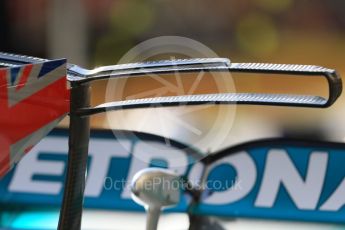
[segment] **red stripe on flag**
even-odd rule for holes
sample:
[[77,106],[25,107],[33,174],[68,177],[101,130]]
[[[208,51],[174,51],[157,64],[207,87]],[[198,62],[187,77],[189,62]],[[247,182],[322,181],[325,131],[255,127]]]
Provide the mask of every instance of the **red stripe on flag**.
[[[10,168],[10,141],[5,133],[3,133],[3,130],[0,130],[0,177],[2,177]],[[6,87],[0,89],[6,91],[6,95],[1,94],[0,97],[0,113],[4,112],[3,111],[3,107],[8,105],[7,102],[7,89]],[[2,70],[0,69],[0,86],[7,85],[7,71],[6,69]]]

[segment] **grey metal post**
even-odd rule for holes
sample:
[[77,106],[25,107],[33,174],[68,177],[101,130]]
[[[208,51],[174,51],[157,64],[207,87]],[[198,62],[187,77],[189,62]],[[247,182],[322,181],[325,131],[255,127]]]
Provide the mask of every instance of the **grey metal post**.
[[76,114],[76,111],[81,108],[88,108],[90,105],[90,89],[89,84],[80,84],[72,82],[71,92],[69,138],[69,145],[68,160],[67,173],[65,182],[64,193],[58,228],[60,230],[78,230],[81,228],[81,224],[83,204],[83,200],[86,178],[86,173],[88,154],[88,150],[90,131],[90,118],[87,116],[82,117]]

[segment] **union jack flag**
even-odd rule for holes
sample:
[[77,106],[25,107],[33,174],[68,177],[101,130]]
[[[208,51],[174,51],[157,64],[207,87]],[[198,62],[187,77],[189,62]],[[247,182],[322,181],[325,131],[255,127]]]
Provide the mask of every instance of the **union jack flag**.
[[56,126],[61,119],[69,112],[69,93],[66,76],[66,60],[55,60],[45,62],[0,69],[0,177],[11,169],[16,162]]

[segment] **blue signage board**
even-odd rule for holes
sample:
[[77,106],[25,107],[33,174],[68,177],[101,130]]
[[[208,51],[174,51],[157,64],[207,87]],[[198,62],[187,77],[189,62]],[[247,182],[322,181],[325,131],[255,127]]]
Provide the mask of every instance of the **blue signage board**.
[[[203,154],[183,144],[154,135],[122,131],[99,131],[92,132],[90,144],[87,180],[85,192],[85,208],[132,211],[143,211],[143,208],[132,201],[129,187],[131,180],[135,173],[144,168],[156,166],[169,168],[186,177],[194,186],[202,186],[205,190],[198,205],[190,206],[190,197],[185,195],[178,206],[170,210],[176,212],[186,212],[187,209],[196,214],[230,217],[249,217],[303,221],[345,223],[345,144],[340,144],[321,142],[295,141],[279,139],[256,141],[228,148],[209,157],[206,177],[201,185],[200,176],[205,168],[198,160]],[[62,199],[63,183],[66,167],[68,140],[68,130],[55,130],[26,155],[13,170],[0,181],[0,201],[4,207],[13,205],[43,207],[59,207]]]

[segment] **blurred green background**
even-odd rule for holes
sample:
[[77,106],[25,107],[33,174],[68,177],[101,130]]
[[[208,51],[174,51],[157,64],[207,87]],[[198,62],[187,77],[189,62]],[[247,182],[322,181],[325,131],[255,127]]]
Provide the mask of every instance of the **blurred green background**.
[[[0,51],[50,58],[67,58],[69,62],[88,67],[116,64],[126,52],[138,44],[149,39],[161,36],[182,36],[201,42],[222,57],[227,57],[236,62],[264,62],[319,65],[335,69],[345,77],[345,0],[217,0],[213,1],[199,0],[178,1],[168,0],[31,0],[0,0]],[[98,115],[92,119],[93,127],[133,129],[168,136],[193,145],[205,151],[216,150],[233,144],[265,137],[289,136],[345,142],[345,99],[342,95],[335,105],[327,109],[309,109],[267,106],[237,106],[235,111],[233,106],[220,108],[216,106],[193,110],[185,108],[160,110],[135,110],[120,114],[114,111],[114,116]],[[295,90],[308,93],[312,90],[325,93],[319,82],[308,79],[289,84],[280,78],[268,78],[264,81],[253,77],[246,80],[234,79],[236,90],[257,90],[268,91],[285,85],[284,92]],[[126,82],[126,90],[118,99],[130,97],[159,86],[152,80],[144,80],[140,78]],[[93,103],[96,104],[105,100],[106,81],[93,85]],[[195,92],[211,92],[215,90],[212,81],[206,79]],[[243,224],[242,229],[257,227],[258,221]],[[184,87],[191,87],[193,80],[188,76],[183,82]],[[179,118],[161,121],[157,119],[169,115]],[[220,124],[214,125],[226,114],[231,114],[231,118],[221,119]],[[176,84],[176,78],[168,78],[169,83]],[[221,142],[212,140],[222,134]],[[67,118],[61,125],[68,126]],[[208,143],[197,143],[201,139]],[[146,113],[148,118],[142,119]],[[166,92],[170,95],[176,92]],[[289,224],[286,229],[293,227]],[[118,84],[125,84],[119,80]]]
[[[157,0],[142,1],[136,0],[107,0],[53,1],[37,0],[33,1],[3,0],[1,3],[1,50],[47,57],[52,57],[60,55],[64,57],[70,53],[76,53],[68,57],[70,61],[79,64],[96,65],[113,64],[119,60],[125,52],[140,42],[157,36],[168,35],[184,36],[202,42],[221,56],[231,57],[239,61],[271,61],[321,64],[333,67],[341,67],[344,50],[345,2],[340,0],[323,1],[319,0],[244,0],[240,1],[230,0],[204,1],[191,0],[187,1]],[[68,52],[64,47],[77,46],[86,50],[78,50],[74,48]],[[57,45],[62,49],[56,50]]]
[[[146,40],[160,36],[180,36],[190,38],[202,43],[211,49],[221,57],[227,57],[236,62],[265,62],[320,65],[336,69],[341,75],[345,75],[345,1],[339,0],[243,0],[239,1],[231,0],[202,1],[198,0],[179,1],[165,0],[115,0],[49,0],[22,1],[18,0],[1,0],[0,5],[0,49],[4,51],[50,58],[68,58],[69,62],[88,67],[116,64],[126,52],[136,45]],[[344,142],[345,130],[343,119],[345,100],[342,96],[335,105],[328,109],[281,108],[268,106],[237,106],[231,126],[231,131],[224,131],[225,138],[224,143],[214,146],[211,141],[207,149],[217,149],[239,142],[270,136],[298,135]],[[189,135],[183,129],[173,125],[163,132],[153,116],[149,119],[146,126],[138,125],[137,121],[144,111],[131,111],[125,114],[127,120],[110,125],[114,128],[135,129],[175,137],[193,141],[201,137],[194,132]],[[324,88],[309,79],[286,85],[282,78],[267,78],[265,82],[258,79],[250,78],[246,80],[234,80],[235,88],[268,91],[275,87],[286,86],[284,92],[295,90],[308,92],[312,90],[324,93]],[[204,132],[208,131],[222,111],[214,108],[205,108],[205,112],[191,111],[184,114],[181,119]],[[140,79],[127,82],[126,91],[121,95],[122,99],[156,86],[151,82]],[[102,82],[94,85],[93,104],[104,101],[106,84]],[[100,115],[93,118],[92,123],[94,127],[109,127],[109,120]],[[196,92],[213,92],[212,84],[206,80]],[[174,84],[175,79],[168,79]],[[67,119],[62,125],[67,125]],[[175,114],[169,109],[168,113]]]

